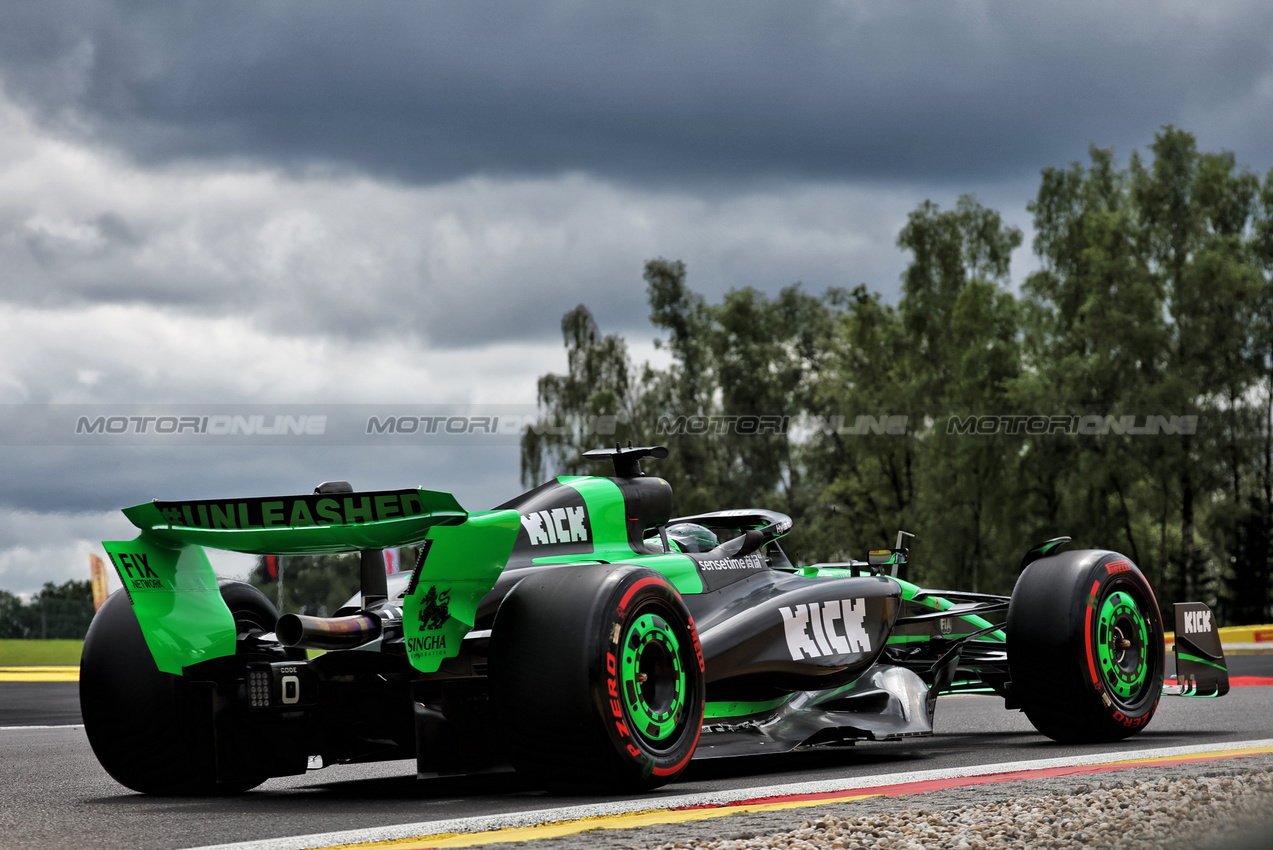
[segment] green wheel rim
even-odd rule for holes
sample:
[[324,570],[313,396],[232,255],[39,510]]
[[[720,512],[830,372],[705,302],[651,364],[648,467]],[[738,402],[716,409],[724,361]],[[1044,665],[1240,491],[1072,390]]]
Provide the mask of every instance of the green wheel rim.
[[1134,597],[1123,591],[1114,591],[1103,600],[1098,614],[1097,635],[1098,656],[1103,678],[1111,692],[1125,700],[1131,700],[1144,688],[1148,677],[1149,632],[1147,621]]
[[642,736],[655,743],[666,741],[673,736],[682,717],[686,700],[687,678],[681,663],[680,645],[673,630],[666,620],[653,612],[639,615],[628,627],[622,643],[621,675],[623,698],[633,725]]

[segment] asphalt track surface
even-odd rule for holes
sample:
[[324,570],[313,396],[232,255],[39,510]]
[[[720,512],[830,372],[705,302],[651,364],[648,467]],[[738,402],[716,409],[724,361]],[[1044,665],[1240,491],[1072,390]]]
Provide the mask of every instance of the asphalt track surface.
[[[554,796],[524,784],[513,774],[417,780],[411,761],[352,766],[334,766],[302,776],[274,779],[244,796],[218,799],[155,798],[135,794],[112,781],[96,762],[81,727],[59,725],[78,716],[74,683],[0,683],[0,763],[5,781],[0,786],[0,848],[181,848],[585,805],[624,799],[599,796]],[[899,743],[864,743],[846,750],[694,763],[682,781],[641,799],[657,808],[660,800],[689,794],[746,789],[761,795],[768,786],[822,780],[868,780],[882,774],[971,768],[980,765],[1131,751],[1273,739],[1273,687],[1237,687],[1222,699],[1164,699],[1152,724],[1143,733],[1109,748],[1056,745],[1036,733],[1021,713],[1005,711],[998,697],[943,697],[938,704],[936,736]],[[1273,656],[1232,657],[1229,664],[1234,675],[1270,675]],[[727,826],[703,827],[710,830],[735,829],[746,822],[732,815]],[[561,844],[559,839],[552,846],[602,846],[593,840]],[[784,820],[791,826],[803,820],[798,809]],[[645,843],[629,833],[624,844]]]

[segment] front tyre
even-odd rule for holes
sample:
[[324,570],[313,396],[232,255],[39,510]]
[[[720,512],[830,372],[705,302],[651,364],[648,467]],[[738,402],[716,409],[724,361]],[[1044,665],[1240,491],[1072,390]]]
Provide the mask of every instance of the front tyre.
[[541,570],[520,582],[502,603],[492,630],[490,669],[492,698],[508,754],[517,769],[538,782],[555,787],[645,791],[674,780],[689,764],[701,732],[705,691],[701,650],[693,623],[678,593],[660,573],[632,566],[589,565]]
[[1121,554],[1099,550],[1065,552],[1032,562],[1020,577],[1011,597],[1006,626],[1012,702],[1022,709],[1040,733],[1064,743],[1112,742],[1142,730],[1154,715],[1162,688],[1165,664],[1162,622],[1154,594],[1140,570]]

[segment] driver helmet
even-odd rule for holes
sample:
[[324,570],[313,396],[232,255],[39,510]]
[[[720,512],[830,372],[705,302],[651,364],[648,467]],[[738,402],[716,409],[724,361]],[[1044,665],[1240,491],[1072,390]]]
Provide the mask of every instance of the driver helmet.
[[666,528],[666,533],[669,541],[674,541],[683,553],[700,553],[710,551],[718,546],[720,542],[716,534],[704,526],[696,523],[684,522],[671,525]]

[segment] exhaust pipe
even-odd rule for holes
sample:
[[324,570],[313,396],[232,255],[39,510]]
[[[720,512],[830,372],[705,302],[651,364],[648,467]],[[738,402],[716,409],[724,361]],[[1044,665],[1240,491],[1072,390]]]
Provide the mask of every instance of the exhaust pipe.
[[276,625],[276,636],[284,646],[331,650],[353,648],[371,642],[381,635],[383,621],[378,615],[362,613],[341,617],[325,618],[289,613],[281,616]]
[[[360,552],[360,590],[362,612],[344,617],[324,618],[289,613],[280,617],[276,624],[275,635],[284,646],[331,650],[354,648],[372,642],[383,634],[387,620],[400,622],[402,611],[387,606],[387,583],[382,550],[365,550]],[[352,492],[352,487],[347,482],[325,482],[315,489],[315,494],[327,492]],[[390,635],[401,632],[390,625]]]

